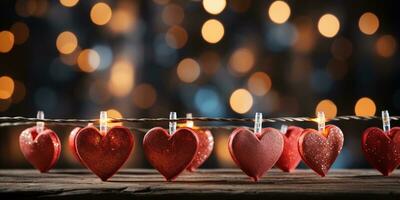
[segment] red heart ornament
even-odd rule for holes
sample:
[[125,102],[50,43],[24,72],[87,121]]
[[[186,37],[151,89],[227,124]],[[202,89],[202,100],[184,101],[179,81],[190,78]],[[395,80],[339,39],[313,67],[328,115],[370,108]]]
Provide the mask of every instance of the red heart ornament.
[[342,131],[337,127],[333,125],[327,125],[325,128],[324,133],[320,133],[316,130],[312,129],[305,129],[302,133],[299,139],[299,152],[304,162],[313,170],[321,176],[324,177],[327,173],[339,154],[343,146],[344,141],[344,137]]
[[266,128],[262,129],[260,133],[255,134],[251,131],[246,128],[236,128],[232,133],[229,138],[229,150],[232,158],[238,166],[244,172],[255,181],[258,181],[263,175],[267,171],[272,168],[279,158],[283,150],[283,137],[281,133],[277,130],[273,128]]
[[385,176],[387,176],[395,169],[400,165],[400,127],[395,127],[390,129],[390,131],[386,133],[382,130],[376,127],[372,127],[365,130],[362,137],[362,149],[369,163],[375,168],[379,171]]
[[183,128],[177,129],[174,133],[170,135],[167,130],[157,127],[148,131],[144,137],[143,144],[144,152],[148,160],[152,166],[156,169],[165,177],[167,181],[172,181],[182,172],[187,168],[194,158],[198,150],[199,142],[197,135],[192,130],[187,128]]
[[69,144],[69,148],[72,154],[77,161],[83,165],[83,164],[78,154],[77,154],[75,142],[75,138],[77,134],[81,128],[79,127],[75,127],[77,128],[74,128],[71,132],[69,136],[68,142]]
[[134,138],[129,129],[122,126],[116,126],[111,128],[105,133],[100,133],[98,129],[93,126],[88,126],[81,129],[76,133],[75,141],[76,151],[82,163],[102,180],[105,181],[114,175],[122,166],[126,162],[130,155],[134,146]]
[[299,153],[298,142],[300,136],[303,131],[303,129],[299,127],[293,126],[289,126],[286,133],[284,135],[283,133],[284,145],[283,151],[279,159],[275,165],[279,168],[285,172],[291,172],[296,169],[301,160],[301,157]]
[[55,132],[50,129],[45,128],[42,132],[38,133],[35,126],[30,128],[26,129],[20,134],[19,141],[20,148],[25,158],[36,168],[43,173],[48,171],[53,168],[59,158],[61,151],[61,144],[59,139]]
[[195,133],[199,141],[199,144],[197,152],[194,158],[187,168],[188,171],[193,172],[206,161],[211,154],[214,144],[214,140],[211,131],[207,130],[197,129],[192,129]]

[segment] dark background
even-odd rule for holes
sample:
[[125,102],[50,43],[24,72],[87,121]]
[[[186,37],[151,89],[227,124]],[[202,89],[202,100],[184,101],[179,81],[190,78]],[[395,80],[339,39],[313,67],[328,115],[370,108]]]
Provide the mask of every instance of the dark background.
[[[273,1],[230,0],[220,14],[212,15],[203,8],[201,1],[181,1],[165,0],[143,1],[79,1],[74,7],[65,7],[58,1],[30,0],[0,1],[0,31],[9,31],[16,22],[24,23],[28,29],[28,36],[22,44],[14,44],[11,50],[0,53],[0,77],[6,76],[12,78],[14,87],[12,91],[5,89],[5,93],[12,94],[9,98],[0,98],[0,115],[35,117],[37,110],[44,110],[47,118],[96,118],[101,110],[111,110],[109,116],[120,117],[116,112],[125,117],[168,117],[169,111],[176,111],[181,118],[189,111],[195,116],[222,117],[253,117],[255,112],[263,112],[265,118],[285,116],[315,116],[316,109],[326,111],[328,117],[359,114],[380,115],[380,111],[386,109],[393,115],[400,113],[400,72],[397,45],[399,34],[399,12],[395,1],[286,1],[291,10],[289,19],[284,24],[276,24],[269,17],[268,10]],[[333,167],[340,168],[362,168],[369,167],[361,152],[360,143],[362,131],[371,126],[381,126],[380,120],[335,122],[345,133],[345,147]],[[21,168],[30,167],[19,152],[18,135],[26,126],[0,128],[0,168]],[[214,130],[216,145],[211,158],[205,163],[205,167],[233,167],[227,148],[228,130]],[[56,167],[61,168],[80,167],[71,155],[67,146],[68,135],[73,126],[51,126],[60,136],[63,146],[62,155]],[[216,19],[224,25],[224,37],[214,45],[203,40],[201,32],[202,24],[209,19]],[[76,62],[77,56],[83,49],[94,49],[100,57],[100,66],[92,72],[84,72]],[[326,12],[335,15],[340,23],[340,30],[333,38],[326,38],[318,31],[318,21]],[[65,31],[72,31],[78,39],[78,46],[70,56],[61,54],[56,47],[56,41],[59,34]],[[97,2],[105,2],[112,8],[113,16],[107,24],[100,26],[92,22],[89,12]],[[371,35],[364,34],[359,27],[359,18],[366,12],[373,12],[379,20],[379,28]],[[183,72],[186,77],[194,74],[193,69],[200,69],[200,75],[191,83],[183,82],[177,74],[178,65],[185,58],[192,58],[198,65]],[[137,145],[134,153],[127,165],[131,167],[149,167],[142,154],[141,145]],[[251,90],[247,81],[255,72],[261,72],[270,78],[272,86],[262,80],[255,85],[261,88]],[[243,87],[251,96],[253,103],[239,98],[233,99],[234,105],[230,104],[231,94]],[[242,74],[234,70],[235,63],[250,63],[250,69]],[[365,96],[374,104],[356,108],[357,101]],[[231,57],[241,49],[251,53],[250,57],[238,56],[236,60]],[[138,127],[167,126],[167,124],[124,124]],[[185,32],[187,37],[178,34],[166,36],[172,28]],[[236,112],[235,105],[252,107],[244,112]],[[315,123],[306,122],[293,125],[317,128]],[[322,100],[329,100],[326,106],[316,107]],[[265,124],[264,126],[281,127],[279,123]],[[113,19],[120,10],[124,15],[118,19]],[[136,132],[140,141],[144,133]],[[224,125],[220,123],[209,123],[206,125]],[[392,120],[392,126],[396,126],[398,122]],[[117,83],[110,83],[113,76]],[[118,63],[122,63],[123,67],[117,67]],[[253,125],[237,123],[233,125]]]

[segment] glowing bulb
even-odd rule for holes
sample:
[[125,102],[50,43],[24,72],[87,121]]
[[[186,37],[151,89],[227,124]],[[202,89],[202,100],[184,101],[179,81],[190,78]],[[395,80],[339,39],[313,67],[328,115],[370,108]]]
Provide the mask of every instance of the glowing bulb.
[[274,23],[281,24],[286,22],[290,16],[291,12],[289,5],[286,2],[282,1],[274,1],[269,8],[268,13],[270,18]]

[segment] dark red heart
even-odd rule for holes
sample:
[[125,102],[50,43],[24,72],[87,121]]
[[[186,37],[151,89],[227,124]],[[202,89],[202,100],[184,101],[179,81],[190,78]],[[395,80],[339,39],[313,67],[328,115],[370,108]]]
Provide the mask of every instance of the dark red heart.
[[388,133],[383,132],[380,128],[372,127],[364,131],[362,138],[362,148],[365,155],[370,164],[379,171],[385,176],[387,176],[395,169],[400,165],[400,127],[395,127],[390,129]]
[[122,126],[116,126],[109,129],[107,133],[100,133],[98,129],[93,126],[88,126],[81,129],[77,132],[75,139],[76,150],[79,157],[83,164],[104,181],[105,181],[114,175],[122,166],[126,162],[130,155],[134,146],[134,138],[129,129]]
[[244,172],[255,181],[258,181],[263,175],[267,171],[272,168],[279,158],[283,150],[283,139],[282,135],[278,130],[271,128],[266,128],[262,129],[260,133],[255,134],[251,131],[246,128],[236,128],[232,133],[229,138],[229,150],[232,157],[235,162],[242,170]]
[[156,169],[165,177],[167,181],[171,181],[175,179],[180,173],[184,171],[193,160],[198,149],[199,143],[198,137],[196,135],[191,129],[186,128],[182,128],[178,129],[171,135],[165,129],[157,127],[148,131],[144,137],[143,144],[144,152],[148,160],[152,166]]
[[79,127],[77,127],[73,129],[70,134],[69,137],[68,144],[69,142],[69,148],[72,154],[77,161],[83,165],[83,164],[80,158],[77,153],[76,148],[75,142],[75,138],[77,134],[81,128]]
[[206,161],[211,154],[214,144],[214,140],[211,131],[207,130],[197,129],[192,129],[196,134],[197,137],[199,141],[199,146],[194,158],[187,168],[188,171],[193,172]]
[[305,129],[302,133],[299,139],[299,152],[304,162],[313,170],[321,176],[324,177],[327,173],[339,154],[343,146],[344,141],[344,137],[342,131],[337,127],[333,125],[327,125],[325,128],[324,133],[320,133],[316,130],[312,129]]
[[303,129],[299,127],[294,126],[290,126],[285,134],[283,134],[284,142],[284,146],[283,151],[279,159],[276,164],[277,167],[286,172],[291,172],[296,169],[301,160],[301,157],[299,153],[298,142],[300,136],[303,131]]
[[59,158],[61,151],[61,144],[59,139],[55,132],[50,129],[45,128],[41,133],[37,133],[36,126],[26,129],[20,134],[19,141],[20,148],[25,158],[36,168],[41,172],[46,172],[53,168]]

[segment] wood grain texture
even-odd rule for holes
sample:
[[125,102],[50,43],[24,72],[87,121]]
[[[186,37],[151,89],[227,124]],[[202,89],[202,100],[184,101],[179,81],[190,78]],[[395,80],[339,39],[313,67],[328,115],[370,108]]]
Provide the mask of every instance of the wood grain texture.
[[103,182],[86,170],[74,169],[67,170],[53,170],[49,173],[41,174],[34,170],[0,170],[0,199],[16,199],[16,197],[24,199],[109,199],[113,200],[122,199],[238,199],[294,199],[298,200],[305,199],[357,199],[400,199],[400,172],[396,171],[392,176],[384,177],[374,170],[331,170],[327,177],[322,178],[309,170],[298,170],[293,173],[286,173],[273,169],[257,183],[252,182],[240,171],[236,169],[221,169],[203,170],[193,173],[185,173],[178,177],[175,182],[165,182],[162,176],[154,170],[142,169],[126,169],[119,172],[107,182]]

